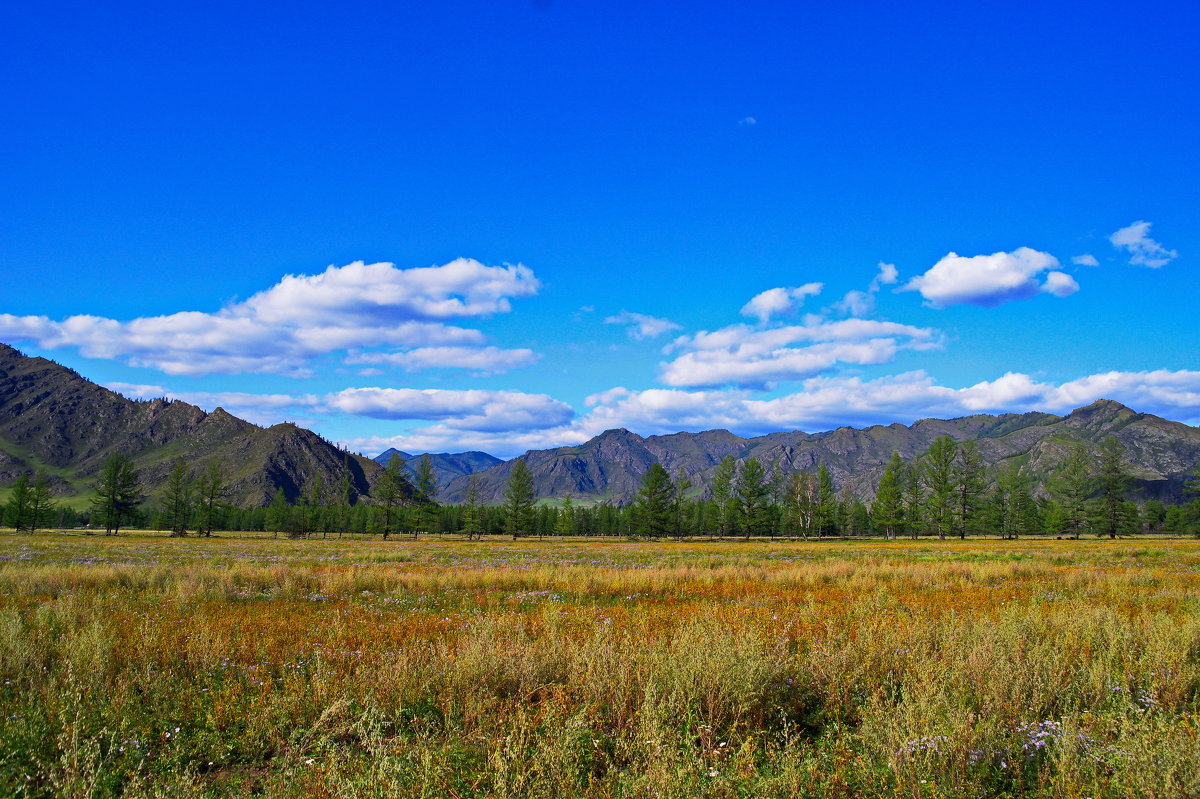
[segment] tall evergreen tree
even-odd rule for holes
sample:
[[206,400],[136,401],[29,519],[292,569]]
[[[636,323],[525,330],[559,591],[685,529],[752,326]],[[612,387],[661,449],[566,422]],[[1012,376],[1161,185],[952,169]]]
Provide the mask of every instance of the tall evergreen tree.
[[166,524],[173,537],[185,536],[190,525],[194,510],[195,492],[193,482],[184,461],[180,458],[176,460],[168,477],[162,500],[162,511]]
[[55,508],[48,475],[40,469],[35,475],[30,492],[30,531],[35,533],[42,527],[47,524]]
[[1047,484],[1048,490],[1060,506],[1064,531],[1069,536],[1077,540],[1087,524],[1087,502],[1094,489],[1093,477],[1090,463],[1084,444],[1075,444],[1068,456],[1061,462],[1051,474]]
[[1131,478],[1124,463],[1124,446],[1114,437],[1110,436],[1101,441],[1099,466],[1096,474],[1097,502],[1098,508],[1097,521],[1097,532],[1115,539],[1128,526],[1124,520],[1128,510],[1124,506]]
[[958,449],[956,442],[950,436],[938,436],[921,458],[922,482],[926,491],[925,500],[926,516],[931,530],[941,539],[945,538],[953,523],[955,499],[955,472],[954,468]]
[[717,465],[711,482],[710,489],[718,535],[722,537],[732,532],[736,513],[736,499],[734,495],[734,485],[737,474],[737,464],[732,455],[726,455]]
[[956,516],[957,528],[960,539],[964,539],[968,533],[976,531],[980,509],[985,491],[985,469],[982,456],[975,441],[965,441],[958,446],[958,453],[954,471],[956,502]]
[[198,481],[197,490],[199,519],[198,534],[210,538],[219,523],[221,514],[227,506],[231,488],[226,479],[220,464],[214,461],[210,463],[202,473]]
[[279,487],[265,513],[265,527],[277,537],[279,532],[289,531],[292,509],[287,500],[284,489]]
[[678,538],[687,537],[690,533],[691,515],[687,506],[687,492],[692,488],[693,484],[681,466],[674,481],[673,512],[674,527],[673,534]]
[[575,510],[572,501],[571,495],[568,493],[563,499],[559,509],[555,527],[556,536],[564,537],[573,535],[575,530]]
[[481,537],[483,531],[481,510],[478,491],[478,478],[477,474],[471,474],[468,481],[462,518],[463,522],[463,532],[469,540],[477,539]]
[[507,530],[514,540],[532,532],[535,489],[525,460],[518,459],[514,463],[504,494],[505,502],[504,508]]
[[439,528],[438,523],[438,510],[439,506],[436,500],[438,489],[436,477],[429,454],[425,454],[420,458],[415,474],[416,485],[424,501],[419,505],[418,521],[419,525],[429,532],[437,532]]
[[118,535],[122,523],[131,518],[143,500],[139,475],[134,468],[132,458],[123,452],[117,451],[109,455],[102,466],[98,481],[95,485],[96,495],[92,500],[92,515],[93,523],[104,526],[107,535]]
[[672,534],[674,527],[674,510],[675,490],[669,474],[659,463],[654,462],[643,476],[641,486],[634,498],[632,507],[634,528],[634,532],[638,537],[661,538]]
[[925,530],[925,493],[921,478],[921,471],[918,464],[909,463],[905,465],[903,484],[904,500],[904,526],[910,538],[916,540]]
[[3,517],[6,525],[13,528],[17,533],[26,532],[32,532],[31,525],[31,510],[32,500],[29,475],[25,473],[21,473],[13,484],[9,498],[5,506]]
[[816,483],[816,490],[814,514],[814,529],[819,538],[835,533],[837,514],[837,498],[831,476],[825,464],[821,464],[818,469]]
[[905,466],[899,452],[893,451],[891,458],[880,480],[871,511],[876,528],[883,531],[886,538],[893,539],[897,537],[903,523],[904,512],[903,481]]
[[738,505],[738,512],[745,537],[765,535],[770,532],[772,524],[770,502],[772,487],[768,481],[766,472],[760,461],[752,457],[744,462],[738,475],[735,487],[735,494]]
[[379,476],[372,491],[372,495],[382,509],[383,513],[382,530],[382,538],[386,541],[393,530],[397,517],[397,510],[404,498],[404,489],[407,482],[404,476],[404,462],[397,454],[393,453],[383,471]]

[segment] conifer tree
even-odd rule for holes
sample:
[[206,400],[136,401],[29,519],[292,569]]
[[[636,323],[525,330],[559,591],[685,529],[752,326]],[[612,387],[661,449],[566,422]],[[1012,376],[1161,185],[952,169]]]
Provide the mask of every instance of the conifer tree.
[[556,521],[555,528],[556,535],[563,537],[573,535],[575,528],[575,510],[572,503],[571,495],[568,493],[563,499],[559,509]]
[[477,474],[471,474],[468,481],[463,513],[463,532],[468,540],[479,539],[482,534],[482,518],[478,492],[478,478]]
[[200,477],[197,488],[199,518],[198,535],[210,537],[217,525],[220,515],[227,506],[231,488],[226,479],[220,464],[214,461],[209,464]]
[[892,539],[896,538],[903,523],[904,510],[903,495],[903,477],[905,469],[904,463],[898,452],[893,451],[891,458],[881,478],[871,510],[875,526],[884,532],[886,538]]
[[660,538],[672,534],[674,527],[674,507],[675,489],[668,472],[658,463],[654,462],[643,476],[641,486],[634,498],[632,508],[634,533],[639,537]]
[[55,505],[51,492],[49,478],[45,471],[39,470],[36,474],[30,492],[30,522],[29,531],[35,533],[46,524],[55,509]]
[[439,506],[436,500],[438,489],[436,475],[429,455],[425,454],[419,459],[415,477],[416,485],[424,500],[419,506],[418,519],[419,526],[432,533],[438,531],[438,510]]
[[29,477],[28,473],[21,473],[13,484],[10,495],[4,510],[4,523],[8,526],[13,528],[17,533],[30,532],[32,498]]
[[955,494],[955,472],[954,467],[958,449],[956,442],[950,436],[939,436],[931,445],[921,459],[921,474],[926,493],[925,499],[926,515],[930,528],[941,540],[945,538],[953,523]]
[[771,486],[767,481],[767,474],[760,461],[752,457],[744,462],[737,478],[735,490],[739,518],[746,538],[767,534],[771,527],[770,508]]
[[736,511],[736,500],[734,494],[734,484],[737,474],[737,464],[732,455],[726,455],[718,464],[715,470],[710,489],[715,519],[719,537],[723,537],[733,531]]
[[403,474],[404,462],[397,454],[393,453],[383,471],[379,476],[372,491],[373,498],[383,510],[382,537],[386,542],[393,528],[397,514],[397,508],[404,498],[404,488],[407,482]]
[[814,528],[819,538],[835,532],[837,512],[837,498],[831,476],[825,464],[820,464],[817,475],[814,515]]
[[166,524],[173,537],[185,536],[193,515],[195,495],[194,484],[182,458],[176,460],[168,477],[162,500],[162,509]]
[[1071,538],[1078,539],[1087,522],[1087,501],[1093,490],[1093,480],[1091,468],[1085,447],[1082,443],[1075,445],[1068,456],[1061,462],[1051,475],[1047,485],[1049,491],[1061,508],[1064,531]]
[[1124,520],[1128,510],[1123,506],[1131,479],[1124,462],[1124,447],[1115,437],[1109,436],[1101,442],[1100,459],[1095,481],[1097,490],[1098,520],[1097,533],[1114,538],[1129,526]]
[[504,510],[507,528],[514,540],[532,532],[535,491],[531,476],[524,460],[518,459],[514,463],[504,494],[505,500]]
[[117,451],[109,455],[102,466],[99,478],[95,485],[96,495],[92,500],[92,515],[93,523],[104,526],[107,535],[119,535],[121,524],[131,517],[143,500],[139,475],[134,468],[132,458],[123,452]]

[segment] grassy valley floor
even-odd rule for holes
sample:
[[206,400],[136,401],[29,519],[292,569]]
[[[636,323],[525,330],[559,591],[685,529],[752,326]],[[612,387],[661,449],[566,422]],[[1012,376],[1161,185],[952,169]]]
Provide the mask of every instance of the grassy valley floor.
[[670,797],[713,796],[1093,797],[1200,796],[1200,542],[1161,539],[1116,541],[718,542],[366,540],[287,541],[236,533],[205,540],[138,533],[116,537],[0,534],[0,795],[43,797],[343,796]]

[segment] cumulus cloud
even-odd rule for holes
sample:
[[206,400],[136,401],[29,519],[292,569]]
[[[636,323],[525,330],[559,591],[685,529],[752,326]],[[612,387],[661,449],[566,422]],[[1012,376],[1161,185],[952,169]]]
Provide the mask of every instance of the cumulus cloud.
[[757,318],[760,323],[765,323],[773,317],[794,312],[804,301],[806,297],[819,295],[825,286],[822,282],[811,282],[798,287],[779,287],[766,290],[756,295],[741,308],[741,315]]
[[757,124],[757,119],[752,116],[746,116],[739,120],[738,124],[741,126],[752,126]]
[[494,374],[529,365],[537,361],[540,357],[530,349],[503,349],[492,346],[480,347],[423,347],[403,352],[375,352],[351,354],[344,359],[347,364],[385,364],[413,371],[434,368],[459,368],[475,370],[482,374]]
[[574,412],[569,405],[542,394],[529,394],[508,391],[374,388],[349,388],[325,397],[323,402],[329,409],[356,415],[389,420],[439,420],[449,428],[487,432],[541,429],[560,426],[572,420]]
[[481,449],[506,458],[528,450],[579,444],[607,429],[624,426],[644,435],[726,428],[745,436],[784,430],[826,431],[843,425],[864,426],[984,413],[1024,412],[1034,410],[1065,413],[1101,398],[1115,399],[1137,409],[1194,424],[1200,421],[1200,371],[1112,372],[1088,376],[1060,384],[1044,383],[1024,374],[1012,373],[962,388],[942,386],[922,370],[870,380],[854,377],[814,377],[802,382],[800,391],[775,398],[757,399],[745,390],[613,389],[588,397],[589,412],[562,426],[509,432],[465,431],[443,424],[409,430],[398,436],[357,439],[349,443],[367,451],[381,451],[389,446],[418,451]]
[[[511,311],[510,299],[534,295],[541,285],[526,266],[489,267],[469,259],[459,259],[443,266],[400,270],[390,263],[365,264],[357,262],[310,276],[287,275],[275,286],[213,313],[190,311],[124,321],[82,314],[57,321],[47,317],[0,314],[0,339],[33,342],[46,349],[75,348],[86,357],[126,360],[130,365],[154,368],[175,376],[252,372],[308,377],[312,359],[340,350],[376,348],[402,352],[426,350],[408,360],[422,368],[438,365],[452,367],[466,361],[464,347],[488,350],[476,359],[522,366],[531,361],[529,350],[514,350],[503,356],[485,346],[487,338],[478,330],[446,324],[448,319],[483,316]],[[436,365],[434,358],[441,351],[451,362]]]
[[1128,253],[1130,257],[1129,262],[1135,265],[1140,265],[1152,268],[1160,268],[1179,256],[1177,251],[1168,249],[1150,237],[1151,222],[1139,220],[1111,234],[1109,240],[1113,246]]
[[680,325],[668,319],[623,310],[618,314],[604,318],[604,324],[622,325],[627,326],[627,335],[634,340],[643,340],[657,337],[671,331],[681,329]]
[[[969,304],[990,307],[1014,300],[1032,297],[1041,291],[1063,297],[1079,288],[1072,279],[1068,285],[1063,272],[1053,272],[1060,264],[1054,256],[1024,246],[1013,251],[967,257],[951,252],[923,274],[913,278],[901,290],[917,290],[931,307],[940,308],[958,304]],[[1056,275],[1046,283],[1038,283],[1043,271]],[[1074,285],[1074,290],[1067,290],[1069,285]]]
[[878,266],[879,270],[865,291],[859,290],[851,290],[839,301],[833,304],[832,308],[839,313],[850,316],[865,316],[874,311],[876,302],[875,297],[882,285],[889,285],[898,282],[898,271],[894,264],[880,262]]
[[1079,290],[1079,285],[1073,277],[1061,271],[1052,271],[1046,274],[1046,278],[1041,287],[1041,291],[1058,297],[1065,297],[1075,293]]
[[1090,266],[1094,267],[1099,266],[1099,261],[1093,254],[1083,254],[1072,257],[1072,263],[1076,265],[1085,266]]
[[762,329],[740,324],[677,338],[665,351],[682,353],[660,367],[660,380],[667,385],[682,387],[731,385],[746,387],[768,387],[780,381],[803,379],[827,370],[841,363],[863,365],[890,362],[901,349],[926,350],[941,347],[941,336],[934,330],[891,322],[852,318],[834,322],[812,319],[806,324]]

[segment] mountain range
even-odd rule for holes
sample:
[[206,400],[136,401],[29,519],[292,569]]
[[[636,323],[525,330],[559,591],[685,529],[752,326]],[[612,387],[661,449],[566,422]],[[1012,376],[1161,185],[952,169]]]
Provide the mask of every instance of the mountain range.
[[[742,463],[751,457],[784,472],[812,471],[825,464],[838,488],[869,501],[893,450],[909,460],[921,455],[939,435],[977,443],[987,466],[1019,465],[1041,482],[1077,443],[1095,452],[1103,439],[1113,435],[1124,445],[1135,498],[1175,501],[1182,497],[1185,482],[1200,461],[1200,429],[1133,410],[1112,400],[1100,400],[1062,416],[1045,413],[980,415],[811,433],[791,431],[746,438],[725,430],[643,436],[625,429],[608,430],[581,445],[529,451],[507,462],[481,452],[431,453],[440,502],[462,502],[473,474],[482,502],[500,503],[514,464],[521,459],[529,469],[538,499],[558,500],[569,494],[577,501],[624,503],[632,499],[651,463],[660,462],[673,476],[683,472],[692,483],[692,495],[700,495],[708,488],[717,464],[727,455]],[[24,354],[0,343],[0,487],[24,472],[45,469],[60,496],[89,494],[104,459],[115,450],[132,455],[149,495],[160,491],[173,464],[180,458],[196,471],[213,462],[221,464],[237,504],[265,506],[280,488],[292,500],[318,479],[333,487],[348,473],[353,497],[369,497],[373,482],[393,453],[405,460],[411,473],[419,456],[390,449],[373,460],[344,450],[314,433],[287,422],[261,428],[219,409],[210,412],[176,399],[131,400],[109,390],[52,361]]]
[[[770,469],[777,464],[785,475],[795,471],[815,471],[822,463],[830,472],[836,486],[863,500],[870,500],[893,450],[910,460],[922,454],[939,435],[977,443],[987,466],[1019,465],[1041,483],[1077,442],[1095,453],[1101,440],[1113,435],[1124,445],[1135,499],[1180,500],[1185,482],[1200,461],[1200,429],[1149,414],[1138,413],[1115,401],[1100,400],[1062,416],[1045,413],[976,415],[947,420],[923,419],[911,425],[879,425],[861,429],[843,427],[823,433],[779,432],[746,439],[725,429],[644,437],[625,429],[609,430],[581,445],[528,452],[518,458],[527,464],[539,498],[570,496],[582,501],[625,503],[636,494],[642,474],[656,461],[674,476],[682,472],[693,484],[692,493],[701,494],[710,483],[717,464],[728,454],[740,463],[754,457]],[[477,487],[483,502],[500,502],[515,459],[476,473]],[[470,478],[465,476],[453,479],[439,497],[443,501],[462,501]]]
[[181,459],[197,473],[212,461],[220,464],[232,490],[231,501],[244,506],[267,505],[280,488],[293,501],[303,488],[319,478],[328,486],[339,486],[343,473],[350,474],[352,495],[366,496],[380,467],[370,459],[344,451],[314,433],[287,422],[263,428],[240,419],[219,408],[210,413],[183,401],[165,399],[133,400],[109,390],[52,361],[24,355],[12,347],[0,343],[0,485],[11,483],[20,473],[41,469],[50,476],[55,494],[67,496],[88,494],[105,459],[116,450],[132,456],[145,488],[151,496],[160,490],[177,459]]

